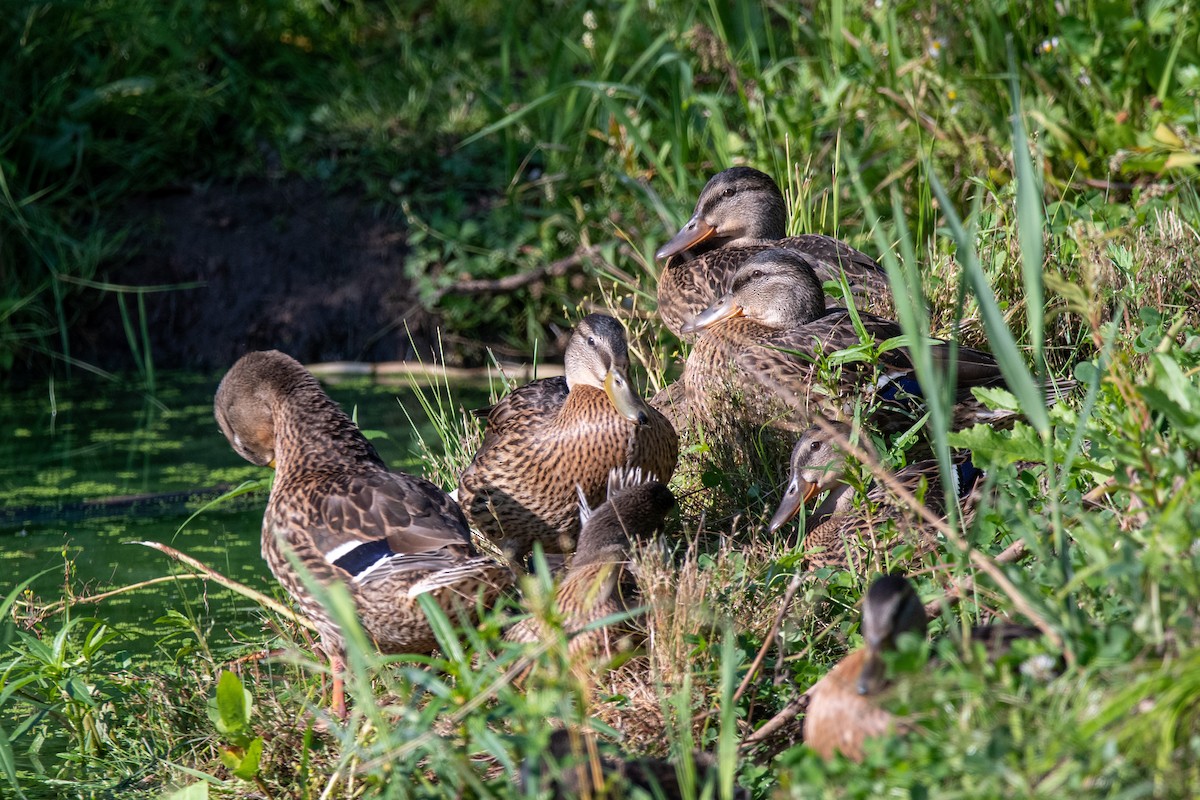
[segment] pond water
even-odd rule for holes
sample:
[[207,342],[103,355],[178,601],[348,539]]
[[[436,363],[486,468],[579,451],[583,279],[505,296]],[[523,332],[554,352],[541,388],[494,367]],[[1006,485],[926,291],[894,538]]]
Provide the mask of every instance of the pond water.
[[[92,595],[182,571],[168,556],[135,542],[149,540],[167,544],[260,591],[282,595],[260,555],[260,526],[268,491],[264,488],[188,517],[229,488],[268,477],[270,471],[246,463],[230,448],[213,419],[212,400],[220,375],[157,375],[155,398],[108,381],[78,378],[67,384],[49,382],[0,397],[0,598],[28,577],[49,571],[35,580],[21,613],[34,615],[65,595]],[[92,604],[79,605],[74,613],[97,616],[121,630],[130,651],[148,653],[169,629],[157,621],[173,609],[195,618],[214,646],[261,638],[261,617],[254,603],[218,585],[192,579],[161,583]],[[373,440],[390,467],[423,474],[422,438],[440,453],[440,440],[413,390],[358,381],[325,385],[330,394],[368,430],[386,434]],[[487,405],[487,390],[453,390],[453,408]]]

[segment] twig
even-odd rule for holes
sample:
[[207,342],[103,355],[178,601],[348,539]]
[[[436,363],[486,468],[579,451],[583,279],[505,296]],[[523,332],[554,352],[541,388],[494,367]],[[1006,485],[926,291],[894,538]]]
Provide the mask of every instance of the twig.
[[773,624],[756,657],[731,699],[731,705],[736,704],[744,693],[755,675],[760,668],[771,645],[778,633],[793,599],[803,583],[804,573],[799,571],[793,578],[787,589]]
[[516,291],[532,284],[542,282],[550,278],[561,277],[581,268],[587,260],[599,252],[599,246],[594,245],[579,250],[567,257],[530,271],[510,275],[496,279],[474,279],[462,280],[448,286],[439,288],[434,294],[430,304],[435,304],[448,294],[461,295],[504,293]]
[[213,581],[281,615],[289,617],[301,625],[316,632],[316,626],[308,619],[294,610],[259,592],[239,582],[222,575],[199,561],[165,544],[149,541],[140,541],[135,543],[155,549],[197,571],[200,577]]
[[97,603],[115,596],[138,590],[161,583],[192,579],[207,579],[207,576],[199,574],[188,574],[184,575],[172,575],[162,576],[132,584],[98,594],[74,597],[57,601],[42,607],[41,611],[48,615],[54,614],[69,604],[73,605],[81,603]]
[[796,717],[807,708],[809,696],[806,692],[788,703],[781,711],[744,739],[740,745],[740,749],[747,750],[760,745],[776,733],[787,723]]
[[[943,596],[927,603],[924,608],[927,616],[932,617],[940,614],[943,603],[952,604],[958,601],[961,597],[974,588],[975,581],[974,576],[969,575],[960,579],[954,580]],[[1014,563],[1026,554],[1027,548],[1024,541],[1018,540],[995,557],[994,561],[998,564],[1005,564]]]

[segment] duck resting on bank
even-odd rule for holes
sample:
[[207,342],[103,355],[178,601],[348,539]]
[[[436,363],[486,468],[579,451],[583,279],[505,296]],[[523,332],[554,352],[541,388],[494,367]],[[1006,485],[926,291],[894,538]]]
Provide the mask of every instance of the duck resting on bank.
[[678,437],[670,422],[636,395],[628,378],[628,355],[624,328],[611,316],[593,314],[582,318],[572,335],[565,354],[566,376],[537,380],[512,391],[492,407],[475,413],[486,416],[486,429],[481,446],[460,479],[458,498],[470,523],[513,558],[523,559],[539,541],[547,554],[572,553],[580,528],[577,486],[591,507],[604,502],[609,473],[616,468],[638,468],[667,482],[674,471],[678,455]]
[[[832,237],[816,234],[786,237],[787,212],[784,197],[773,178],[751,167],[734,167],[715,174],[702,190],[691,218],[654,256],[666,262],[658,282],[658,312],[666,327],[677,335],[691,338],[683,326],[729,289],[735,272],[754,254],[770,248],[787,248],[808,257],[821,281],[840,281],[843,272],[859,306],[870,307],[881,297],[891,298],[886,274],[874,259]],[[829,298],[831,304],[841,303],[840,299]]]
[[[639,468],[614,470],[610,473],[606,501],[597,508],[590,508],[582,494],[579,499],[582,524],[576,551],[567,572],[555,592],[555,606],[570,640],[569,651],[573,660],[586,665],[594,664],[601,658],[610,662],[618,643],[633,632],[628,622],[594,628],[599,620],[629,611],[639,605],[639,589],[631,560],[633,543],[647,540],[662,528],[667,515],[675,505],[675,498],[666,486]],[[539,642],[547,637],[540,620],[530,616],[506,631],[508,641]]]
[[[727,292],[683,327],[684,332],[700,334],[689,355],[681,381],[688,412],[703,421],[732,415],[752,424],[781,424],[798,432],[805,430],[816,412],[838,419],[850,416],[854,401],[869,392],[886,401],[920,394],[907,346],[880,350],[873,359],[844,360],[835,386],[823,393],[813,393],[820,359],[836,352],[861,347],[864,335],[878,344],[902,335],[898,322],[842,307],[825,307],[823,292],[811,259],[795,250],[774,248],[754,254],[737,270]],[[966,347],[956,347],[954,360],[956,397],[969,397],[970,386],[1002,385],[1004,379],[992,355]],[[933,363],[945,373],[951,368],[951,343],[936,341],[932,347]]]
[[[769,524],[769,532],[775,533],[796,515],[802,506],[828,490],[827,498],[807,515],[804,543],[808,555],[807,566],[811,569],[823,567],[863,570],[863,552],[884,547],[899,539],[911,539],[918,557],[936,547],[936,531],[929,523],[895,496],[890,483],[871,481],[862,502],[856,505],[856,493],[847,478],[847,457],[841,442],[850,440],[851,427],[846,423],[824,421],[811,427],[796,442],[790,461],[790,475],[781,500]],[[947,500],[937,460],[926,459],[914,462],[892,473],[891,480],[908,491],[938,517],[946,517]],[[970,460],[968,452],[954,454],[952,475],[954,494],[962,503],[965,526],[974,515],[973,489],[983,474]],[[890,539],[877,541],[875,533],[890,522],[895,525]]]

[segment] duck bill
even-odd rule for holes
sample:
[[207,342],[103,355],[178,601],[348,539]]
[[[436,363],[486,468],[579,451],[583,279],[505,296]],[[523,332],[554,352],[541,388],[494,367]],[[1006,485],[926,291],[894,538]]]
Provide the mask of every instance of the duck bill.
[[681,327],[681,333],[688,334],[702,330],[724,320],[744,315],[744,309],[733,301],[732,295],[727,294],[721,298],[714,304]]
[[774,533],[792,519],[798,512],[800,508],[814,498],[818,492],[817,484],[808,482],[796,477],[788,486],[783,499],[774,514],[769,524],[769,533]]
[[868,695],[876,693],[884,686],[886,675],[885,664],[881,654],[877,648],[866,645],[864,653],[863,665],[857,680],[857,690],[860,695]]
[[616,409],[623,417],[639,424],[648,424],[649,417],[644,404],[634,393],[625,374],[619,369],[611,368],[605,377],[604,388],[606,393]]
[[655,256],[656,260],[663,260],[692,247],[712,237],[716,232],[716,228],[701,219],[697,216],[693,216],[671,239],[656,252]]

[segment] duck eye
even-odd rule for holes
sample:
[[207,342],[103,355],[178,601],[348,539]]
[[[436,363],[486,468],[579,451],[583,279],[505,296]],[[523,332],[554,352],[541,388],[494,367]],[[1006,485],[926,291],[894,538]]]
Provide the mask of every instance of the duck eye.
[[594,337],[590,336],[589,335],[587,342],[589,346],[594,347],[595,347],[595,341]]
[[810,451],[814,452],[818,451],[821,447],[821,441],[813,441],[810,446]]
[[736,195],[737,191],[736,187],[727,187],[722,193],[722,197],[728,198]]
[[762,270],[757,269],[752,272],[751,278],[756,280],[762,278],[763,274]]

